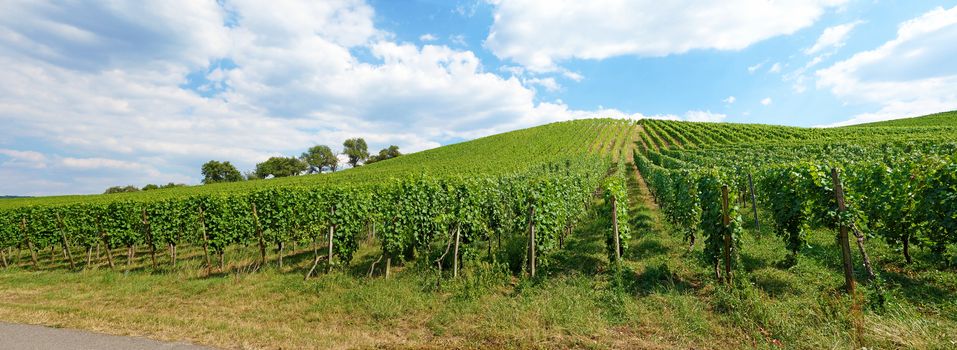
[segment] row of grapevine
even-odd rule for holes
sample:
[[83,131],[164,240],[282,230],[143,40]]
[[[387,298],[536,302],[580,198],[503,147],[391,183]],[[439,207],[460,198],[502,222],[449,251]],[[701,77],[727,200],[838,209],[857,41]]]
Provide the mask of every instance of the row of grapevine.
[[[853,232],[869,273],[873,275],[863,242],[867,236],[877,236],[902,248],[905,259],[910,262],[909,246],[923,246],[953,262],[957,238],[955,227],[957,188],[957,129],[950,127],[890,128],[851,128],[818,130],[739,125],[646,121],[689,139],[698,136],[696,130],[703,128],[713,131],[712,138],[723,140],[718,144],[698,144],[696,148],[648,150],[635,155],[635,161],[666,217],[693,242],[697,232],[706,233],[706,255],[714,263],[720,245],[708,231],[734,229],[734,213],[729,225],[715,225],[720,200],[716,200],[716,186],[727,186],[731,203],[745,203],[733,197],[747,197],[748,192],[756,191],[757,206],[761,206],[771,217],[774,230],[784,241],[792,257],[808,244],[806,235],[811,227],[823,227]],[[732,205],[724,211],[733,213],[736,208]],[[757,189],[749,187],[752,176]]]
[[176,245],[187,244],[204,247],[209,255],[220,255],[231,245],[259,245],[265,261],[266,246],[282,247],[291,243],[328,242],[338,263],[347,264],[358,247],[361,233],[370,227],[378,227],[382,251],[388,259],[409,257],[409,250],[427,250],[433,242],[448,240],[454,234],[463,246],[462,255],[468,256],[471,242],[500,240],[503,235],[522,234],[529,220],[536,227],[537,265],[547,265],[561,235],[582,215],[588,197],[598,185],[598,176],[608,167],[605,158],[591,156],[578,160],[549,164],[531,171],[514,175],[462,178],[419,175],[380,184],[297,186],[267,188],[243,193],[212,194],[154,200],[31,206],[0,211],[0,249],[18,245],[36,251],[55,246],[93,248],[101,244],[109,249],[125,246],[132,255],[133,247],[147,246],[154,255],[157,249],[168,249],[173,257]]
[[611,227],[606,228],[605,241],[609,261],[615,262],[619,262],[623,253],[628,247],[628,242],[631,238],[631,232],[629,215],[628,210],[628,198],[627,179],[628,173],[624,161],[619,161],[613,173],[602,182],[602,187],[607,217],[611,218]]

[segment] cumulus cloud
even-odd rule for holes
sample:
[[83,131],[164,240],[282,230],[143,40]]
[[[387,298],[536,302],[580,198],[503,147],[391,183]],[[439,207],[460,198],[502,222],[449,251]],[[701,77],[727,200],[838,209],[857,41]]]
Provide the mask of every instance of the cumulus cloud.
[[561,85],[553,78],[550,77],[546,78],[534,78],[526,80],[526,84],[538,85],[542,87],[548,91],[551,92],[557,91],[561,89]]
[[862,23],[861,20],[849,23],[843,24],[826,28],[817,40],[814,45],[804,50],[805,55],[812,55],[831,48],[839,48],[844,46],[851,31],[857,26]]
[[421,35],[419,38],[420,41],[425,42],[429,42],[434,41],[438,39],[435,35],[428,33]]
[[[244,170],[272,155],[297,155],[312,144],[328,144],[335,149],[348,137],[365,137],[371,148],[399,145],[404,152],[418,151],[447,143],[558,120],[596,116],[595,112],[574,110],[560,102],[536,102],[536,92],[517,77],[505,78],[487,71],[473,52],[440,45],[417,45],[392,41],[392,35],[374,27],[374,9],[359,0],[266,3],[240,0],[226,2],[173,0],[134,6],[114,2],[85,4],[28,2],[5,4],[0,14],[0,116],[4,126],[0,131],[2,175],[1,194],[97,193],[112,185],[177,182],[198,183],[200,165],[209,159],[230,160]],[[559,87],[552,77],[531,83],[548,89]],[[352,54],[357,48],[372,57],[371,63]]]
[[898,25],[897,37],[872,50],[857,53],[848,59],[816,72],[818,87],[827,89],[847,103],[870,104],[880,106],[876,111],[857,115],[852,118],[832,125],[844,125],[914,116],[947,110],[957,109],[957,66],[952,63],[957,54],[957,46],[953,45],[957,40],[957,7],[946,9],[940,7]]
[[762,105],[767,106],[771,105],[773,101],[772,100],[770,97],[763,98],[760,102]]
[[560,61],[571,59],[601,59],[622,55],[632,55],[656,57],[682,53],[697,49],[739,50],[772,37],[791,34],[814,23],[827,9],[844,4],[847,0],[794,0],[784,1],[738,0],[717,2],[688,0],[671,2],[645,0],[627,1],[606,0],[585,2],[570,0],[553,1],[525,0],[510,1],[490,0],[494,7],[494,22],[484,44],[499,58],[509,59],[535,71],[558,71]]
[[8,149],[0,149],[0,155],[6,156],[7,159],[1,162],[1,164],[11,168],[16,167],[23,167],[41,169],[46,167],[47,158],[44,154],[33,151],[23,151]]
[[731,104],[735,103],[736,99],[735,96],[730,96],[726,98],[721,101],[727,104]]

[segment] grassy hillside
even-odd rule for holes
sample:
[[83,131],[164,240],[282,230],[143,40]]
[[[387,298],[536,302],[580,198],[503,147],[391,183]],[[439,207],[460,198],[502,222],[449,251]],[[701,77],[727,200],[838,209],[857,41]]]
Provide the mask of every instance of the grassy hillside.
[[856,125],[853,127],[906,127],[929,126],[957,126],[957,111],[950,111],[948,112],[944,112],[932,114],[924,116],[900,119]]

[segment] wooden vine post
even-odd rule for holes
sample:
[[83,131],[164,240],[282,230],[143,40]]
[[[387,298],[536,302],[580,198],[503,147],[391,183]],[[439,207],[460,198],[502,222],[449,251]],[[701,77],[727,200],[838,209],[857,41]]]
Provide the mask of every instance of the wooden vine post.
[[333,268],[333,249],[334,239],[335,225],[331,223],[335,216],[335,206],[331,210],[330,224],[328,238],[327,268],[327,273],[331,273]]
[[209,253],[209,246],[208,237],[206,231],[206,227],[204,217],[204,212],[201,206],[198,208],[199,214],[199,218],[201,226],[203,237],[203,247],[206,265],[206,274],[209,275],[211,267],[211,263]]
[[64,231],[65,229],[64,224],[61,217],[58,212],[55,213],[59,227],[59,233],[60,233],[63,250],[68,258],[69,264],[70,262],[71,269],[75,269],[75,265],[74,260],[72,256],[67,238]]
[[133,245],[129,244],[128,246],[127,244],[127,257],[126,270],[124,271],[128,272],[131,266],[132,262],[135,257],[135,250]]
[[620,242],[618,221],[617,208],[617,197],[613,195],[611,198],[612,220],[613,231],[615,250],[615,263],[619,264],[621,259],[621,255]]
[[152,235],[150,223],[146,211],[144,207],[142,210],[142,222],[144,226],[147,240],[147,244],[148,244],[150,248],[152,268],[155,270],[157,268],[156,257],[155,243]]
[[460,235],[460,227],[457,226],[455,232],[455,244],[453,256],[453,277],[457,279],[459,267],[459,257]]
[[760,225],[758,217],[758,214],[756,206],[756,195],[753,182],[752,174],[748,172],[748,179],[750,191],[751,201],[753,211],[755,227],[755,231],[760,231]]
[[86,250],[87,251],[87,255],[86,264],[84,268],[84,269],[88,269],[92,266],[93,252],[93,248],[92,246],[88,246]]
[[385,277],[385,278],[389,278],[390,277],[391,261],[391,256],[387,256],[386,258]]
[[[845,279],[845,288],[849,294],[854,294],[855,286],[853,267],[851,259],[851,252],[849,244],[848,227],[842,222],[839,223],[838,243],[841,247],[844,273]],[[835,198],[837,202],[839,215],[843,214],[846,210],[844,194],[843,188],[840,179],[839,174],[836,168],[832,168],[831,173],[834,189]]]
[[[333,256],[333,243],[335,226],[330,224],[328,234],[327,267],[327,274],[332,272],[333,266],[332,258]],[[317,255],[316,260],[318,263],[319,258]]]
[[285,244],[281,240],[278,244],[278,266],[281,270],[283,267],[284,245]]
[[731,252],[732,246],[732,233],[729,228],[730,224],[729,205],[729,190],[727,185],[722,185],[722,222],[725,229],[724,240],[723,253],[725,272],[725,282],[730,285],[733,281]]
[[534,206],[530,206],[529,213],[529,265],[531,277],[535,277],[536,273],[536,252],[535,237],[534,214]]
[[21,229],[25,238],[28,248],[31,253],[31,258],[34,268],[38,268],[37,254],[31,241],[28,233],[26,228],[27,224],[26,218],[22,218],[21,223]]
[[[176,268],[177,261],[176,256],[177,256],[176,251],[176,245],[174,242],[170,242],[168,245],[169,252],[171,265]],[[180,233],[180,237],[182,235],[181,231]]]
[[258,239],[259,248],[261,256],[261,265],[265,266],[267,260],[265,244],[264,240],[263,231],[259,220],[257,208],[256,204],[252,202],[252,209],[253,217],[255,222]]
[[108,239],[105,233],[102,229],[99,218],[98,217],[96,221],[97,225],[97,229],[100,233],[100,238],[104,246],[109,265],[111,269],[115,268],[112,255],[112,250],[109,243]]

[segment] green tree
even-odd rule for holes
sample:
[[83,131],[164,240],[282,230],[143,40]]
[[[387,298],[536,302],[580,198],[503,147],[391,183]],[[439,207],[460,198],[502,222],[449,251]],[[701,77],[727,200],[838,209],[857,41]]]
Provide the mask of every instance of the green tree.
[[234,182],[243,180],[242,174],[228,161],[222,162],[212,160],[202,165],[202,174],[205,178],[201,181],[205,184],[223,182]]
[[338,159],[330,147],[323,145],[312,146],[307,152],[302,153],[300,159],[308,165],[308,173],[320,173],[325,170],[331,171],[335,171],[338,165]]
[[141,190],[137,187],[130,185],[128,186],[114,186],[107,189],[104,193],[105,194],[123,193],[140,191]]
[[344,147],[343,154],[347,155],[349,159],[348,162],[351,166],[356,167],[362,162],[369,158],[369,154],[367,144],[363,138],[353,138],[351,139],[347,139],[343,144]]
[[147,184],[141,189],[144,191],[146,191],[158,189],[161,188],[157,185],[153,184]]
[[395,145],[392,145],[387,148],[385,148],[379,151],[378,155],[371,156],[366,160],[365,164],[370,164],[375,162],[393,158],[397,157],[402,155],[400,151],[399,152],[399,147]]
[[264,162],[257,164],[255,174],[259,178],[265,179],[271,175],[276,178],[281,177],[293,176],[298,175],[306,171],[308,167],[306,163],[294,157],[272,157]]

